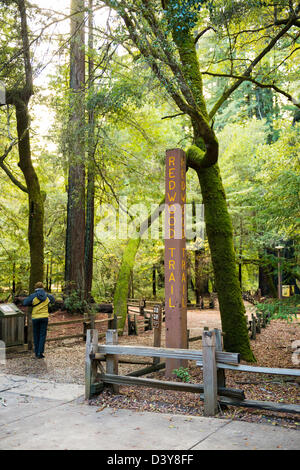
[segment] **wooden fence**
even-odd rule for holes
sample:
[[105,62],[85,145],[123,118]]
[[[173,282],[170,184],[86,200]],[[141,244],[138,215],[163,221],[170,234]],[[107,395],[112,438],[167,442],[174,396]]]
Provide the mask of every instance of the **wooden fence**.
[[262,328],[266,328],[266,326],[270,323],[271,319],[271,314],[265,312],[261,313],[257,312],[256,313],[251,315],[251,320],[248,320],[248,330],[250,333],[250,338],[254,340],[256,339],[257,334],[261,333]]
[[[240,364],[240,356],[236,353],[230,353],[222,351],[222,339],[221,332],[216,329],[212,331],[203,331],[202,340],[202,350],[178,349],[129,345],[118,345],[118,335],[116,330],[108,330],[106,334],[106,345],[98,345],[98,330],[87,330],[85,369],[85,396],[87,400],[107,387],[111,387],[114,392],[118,393],[120,385],[141,386],[198,393],[200,398],[204,403],[204,416],[213,416],[219,411],[219,405],[230,405],[242,407],[257,408],[290,413],[300,413],[300,405],[259,401],[246,400],[243,390],[227,388],[226,383],[225,370],[236,370],[260,373],[300,376],[300,369],[277,369],[246,366]],[[196,384],[157,380],[137,377],[132,374],[124,376],[118,374],[118,367],[119,357],[123,355],[190,360],[196,361],[197,365],[203,369],[203,384]],[[106,361],[106,371],[102,366],[101,362]],[[155,366],[161,368],[161,362]]]
[[159,302],[143,300],[139,301],[134,301],[133,299],[129,299],[127,305],[127,319],[128,335],[139,335],[140,330],[144,331],[153,330],[155,323],[156,310],[159,310],[160,315],[162,315],[161,320],[165,322],[165,315],[164,304]]
[[[215,308],[217,297],[217,293],[214,292],[200,298],[200,302],[196,304],[192,303],[187,303],[187,310],[204,309],[210,309]],[[154,300],[138,299],[134,299],[128,298],[127,301],[128,308],[133,310],[134,308],[138,308],[141,313],[139,314],[143,314],[143,309],[147,309],[152,308],[155,304],[160,304],[164,305],[163,301]]]
[[[70,339],[82,338],[86,342],[86,332],[88,329],[92,329],[96,328],[99,324],[107,323],[107,329],[117,329],[117,321],[119,317],[115,315],[111,315],[106,318],[97,320],[90,316],[86,318],[54,322],[48,324],[48,329],[51,331],[53,328],[58,327],[67,326],[66,327],[78,324],[82,324],[82,333],[67,335],[61,335],[53,337],[47,337],[46,341],[49,342]],[[106,333],[104,331],[103,333],[99,333],[99,337],[105,337]]]

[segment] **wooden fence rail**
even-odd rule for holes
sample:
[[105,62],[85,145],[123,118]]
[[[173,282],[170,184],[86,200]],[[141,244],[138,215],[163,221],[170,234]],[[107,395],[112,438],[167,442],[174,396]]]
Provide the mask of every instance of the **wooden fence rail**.
[[[241,406],[294,413],[300,413],[300,405],[246,400],[243,391],[226,387],[225,370],[245,370],[258,373],[264,373],[300,376],[300,369],[273,369],[240,365],[240,354],[222,351],[222,339],[221,332],[216,329],[212,331],[203,331],[202,340],[202,350],[179,349],[128,345],[118,345],[117,330],[108,330],[106,334],[106,345],[98,345],[98,330],[87,330],[85,377],[85,396],[87,400],[93,395],[100,392],[106,387],[110,387],[117,393],[121,385],[134,385],[189,392],[198,393],[200,398],[204,403],[204,416],[214,416],[218,411],[218,405],[226,405]],[[195,384],[166,381],[138,377],[137,373],[124,376],[118,374],[118,367],[119,357],[124,355],[160,358],[172,358],[190,360],[194,360],[198,366],[203,368],[203,384]],[[100,363],[106,358],[106,372]],[[162,363],[152,367],[161,368]]]
[[[47,337],[45,341],[50,342],[63,340],[70,339],[81,338],[86,342],[86,332],[89,328],[94,329],[96,325],[103,323],[108,323],[108,329],[117,329],[117,323],[121,316],[112,315],[107,318],[96,320],[92,316],[84,318],[79,319],[69,320],[58,322],[53,322],[48,324],[48,329],[52,330],[51,329],[56,327],[65,326],[69,326],[82,323],[83,329],[82,333],[62,335],[53,337]],[[106,333],[104,332],[99,334],[100,337],[105,337]]]

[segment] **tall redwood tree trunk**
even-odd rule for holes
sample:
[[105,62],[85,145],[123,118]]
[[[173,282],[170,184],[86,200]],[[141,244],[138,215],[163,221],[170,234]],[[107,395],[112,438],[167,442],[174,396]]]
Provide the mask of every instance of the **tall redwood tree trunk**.
[[[87,300],[91,300],[91,295],[93,275],[93,263],[94,241],[94,221],[95,189],[95,172],[94,163],[95,141],[95,123],[94,108],[91,106],[88,110],[88,156],[87,169],[88,167],[87,182],[86,209],[85,247],[85,296]],[[93,89],[94,68],[93,49],[94,43],[93,32],[93,0],[89,0],[89,12],[88,27],[89,31],[88,36],[88,47],[89,51],[88,66],[88,85],[90,93]]]
[[69,130],[69,164],[68,187],[67,225],[66,242],[65,277],[67,291],[75,289],[83,296],[85,287],[85,268],[84,264],[85,252],[85,105],[84,96],[85,74],[85,53],[84,30],[84,0],[71,0],[71,32],[70,55],[70,107]]

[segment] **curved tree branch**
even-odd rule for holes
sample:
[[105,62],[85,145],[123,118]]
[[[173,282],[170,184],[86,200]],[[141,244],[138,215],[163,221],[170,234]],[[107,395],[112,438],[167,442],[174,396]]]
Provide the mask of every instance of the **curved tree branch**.
[[219,77],[223,77],[234,78],[238,80],[244,81],[248,81],[252,83],[261,88],[267,88],[272,89],[278,93],[283,95],[284,96],[296,106],[300,109],[300,103],[297,103],[295,99],[291,95],[274,84],[265,84],[261,83],[254,79],[250,76],[240,76],[232,74],[227,74],[208,72],[203,72],[203,75],[207,75]]
[[235,83],[230,87],[226,90],[225,90],[223,94],[215,104],[209,114],[209,119],[212,119],[216,113],[232,93],[245,81],[245,77],[250,77],[250,75],[255,66],[259,63],[266,54],[271,51],[274,46],[285,34],[294,24],[294,23],[297,18],[297,14],[300,7],[300,2],[296,10],[296,13],[292,15],[287,23],[276,35],[254,60],[251,63],[245,71],[242,78],[237,79]]

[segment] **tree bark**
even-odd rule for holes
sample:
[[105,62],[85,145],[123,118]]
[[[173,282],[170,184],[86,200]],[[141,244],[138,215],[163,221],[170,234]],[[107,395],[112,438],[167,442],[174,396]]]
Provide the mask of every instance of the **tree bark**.
[[197,171],[205,208],[205,216],[206,230],[211,253],[212,260],[220,310],[222,326],[222,330],[224,333],[224,347],[226,351],[239,352],[242,358],[248,361],[253,361],[254,357],[250,348],[244,304],[242,298],[241,290],[237,273],[235,255],[233,241],[233,233],[232,226],[226,203],[225,194],[220,175],[218,164],[211,167]]
[[40,189],[39,181],[31,160],[31,155],[29,131],[29,117],[27,103],[19,100],[15,103],[16,113],[18,138],[19,160],[19,166],[23,173],[25,179],[28,192],[29,219],[28,222],[28,238],[30,249],[30,263],[31,261],[30,274],[29,289],[32,293],[36,282],[42,282],[44,275],[44,236],[43,232],[44,212],[44,197]]
[[85,66],[84,31],[84,0],[71,0],[71,33],[70,56],[70,108],[69,131],[69,165],[68,188],[67,224],[66,243],[65,275],[66,289],[68,291],[75,289],[83,298],[85,287],[85,176],[85,140],[84,136],[85,126],[85,104],[84,100]]
[[[87,168],[88,166],[87,183],[86,210],[85,245],[85,297],[89,302],[91,299],[91,295],[93,275],[93,263],[94,241],[94,213],[95,185],[95,172],[94,163],[95,141],[95,123],[94,108],[90,107],[88,111],[88,157]],[[89,25],[88,42],[89,53],[88,62],[88,86],[90,92],[93,88],[94,69],[93,50],[93,0],[89,0],[89,17],[88,21]]]
[[31,63],[30,56],[30,46],[28,36],[27,17],[25,4],[24,0],[16,0],[20,15],[20,26],[23,51],[24,71],[25,78],[23,87],[9,90],[6,95],[6,104],[11,104],[15,106],[17,127],[19,160],[18,164],[25,178],[26,187],[19,183],[12,175],[8,174],[14,184],[28,194],[28,237],[30,252],[30,268],[29,291],[33,291],[35,282],[43,281],[44,273],[44,236],[43,232],[44,216],[44,202],[45,196],[41,191],[37,174],[31,160],[30,133],[30,118],[28,110],[28,104],[33,92],[33,84]]

